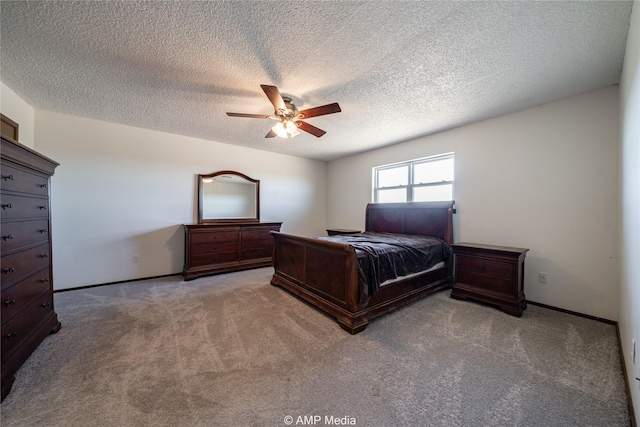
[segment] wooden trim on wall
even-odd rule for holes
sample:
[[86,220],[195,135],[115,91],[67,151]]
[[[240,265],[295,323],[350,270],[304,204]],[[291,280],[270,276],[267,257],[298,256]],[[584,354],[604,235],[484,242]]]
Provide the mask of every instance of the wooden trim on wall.
[[586,318],[613,325],[617,325],[618,322],[616,321],[589,315],[573,311],[552,306],[548,305],[527,300],[527,304],[529,304],[557,311]]
[[1,124],[1,128],[0,132],[1,136],[6,137],[4,138],[9,138],[15,141],[19,141],[19,124],[6,116],[0,113]]
[[52,291],[55,293],[60,293],[70,291],[80,290],[98,287],[120,284],[126,283],[157,279],[162,278],[174,276],[181,276],[182,272],[176,273],[163,275],[146,277],[134,279],[125,280],[96,284],[82,286],[69,288],[59,289]]
[[625,383],[625,389],[627,397],[628,406],[631,422],[631,427],[637,427],[632,397],[629,380],[630,378],[633,382],[634,375],[628,375],[625,362],[624,353],[622,347],[622,342],[619,327],[616,321],[616,329],[619,349],[620,355],[620,361],[622,365],[622,371]]

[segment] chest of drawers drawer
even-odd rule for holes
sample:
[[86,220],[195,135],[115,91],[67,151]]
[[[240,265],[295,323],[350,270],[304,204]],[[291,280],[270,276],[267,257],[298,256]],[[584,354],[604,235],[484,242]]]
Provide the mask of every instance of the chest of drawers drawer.
[[49,266],[49,261],[50,257],[49,250],[49,244],[47,243],[3,257],[0,278],[2,290],[21,280],[34,272]]
[[15,316],[2,325],[1,356],[4,360],[31,332],[41,322],[53,311],[52,300],[52,295],[46,291],[33,301]]
[[14,250],[24,248],[41,243],[48,242],[49,238],[49,220],[35,220],[11,222],[6,222],[2,223],[1,227],[0,250],[4,256]]
[[24,219],[29,218],[48,218],[49,214],[48,209],[48,199],[46,198],[7,194],[1,194],[1,212],[3,220],[6,220],[18,218]]
[[27,193],[47,197],[49,192],[48,185],[48,176],[36,173],[32,171],[19,168],[19,167],[3,162],[0,183],[0,189],[12,192]]
[[48,267],[28,277],[12,286],[7,288],[3,287],[0,301],[2,305],[1,312],[1,320],[3,325],[17,314],[23,310],[37,297],[49,290],[50,272]]

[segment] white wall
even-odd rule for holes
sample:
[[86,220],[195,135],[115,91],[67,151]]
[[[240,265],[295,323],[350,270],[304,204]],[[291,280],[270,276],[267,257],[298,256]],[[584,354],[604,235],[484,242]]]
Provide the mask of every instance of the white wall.
[[[626,365],[627,377],[630,387],[636,418],[636,424],[640,425],[640,381],[634,379],[640,377],[640,201],[640,5],[635,1],[632,13],[621,80],[622,145],[621,154],[621,182],[622,208],[620,238],[621,247],[620,278],[620,298],[619,303],[620,311],[619,326],[622,348]],[[636,360],[634,366],[632,339],[636,341]]]
[[[184,234],[181,224],[197,222],[196,183],[197,175],[223,170],[236,170],[261,181],[261,221],[283,221],[282,231],[305,235],[322,233],[325,227],[326,181],[326,163],[181,136],[55,113],[35,110],[35,149],[60,163],[52,179],[52,216],[54,283],[55,289],[61,289],[182,272],[184,257]],[[139,255],[139,264],[132,263],[133,255]]]
[[[455,216],[454,240],[530,248],[525,263],[525,294],[529,300],[612,320],[618,319],[617,250],[619,116],[619,92],[617,86],[598,91],[354,156],[330,162],[328,166],[328,200],[327,223],[329,227],[363,228],[365,204],[371,200],[371,167],[448,152],[455,152],[455,197],[458,212]],[[537,272],[547,272],[548,284],[537,283]]]
[[34,121],[35,111],[33,107],[18,96],[15,92],[0,81],[0,112],[10,119],[19,124],[19,128],[18,132],[19,142],[31,148],[34,148]]

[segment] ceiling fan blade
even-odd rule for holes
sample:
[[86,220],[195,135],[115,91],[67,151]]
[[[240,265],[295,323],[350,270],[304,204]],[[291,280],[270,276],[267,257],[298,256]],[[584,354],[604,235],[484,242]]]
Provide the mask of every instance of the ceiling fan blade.
[[338,103],[334,103],[325,105],[304,110],[297,111],[297,116],[303,115],[301,118],[305,119],[313,117],[335,113],[341,112],[341,109]]
[[266,138],[273,138],[277,136],[277,134],[271,129],[267,134],[265,137]]
[[234,113],[229,112],[225,113],[229,116],[234,117],[238,117],[257,118],[269,118],[269,115],[252,114],[238,113]]
[[260,85],[274,107],[276,112],[279,110],[288,110],[281,95],[277,87],[268,85]]
[[322,136],[326,133],[325,131],[307,123],[302,121],[297,121],[296,123],[299,129],[311,134],[317,137],[321,137]]

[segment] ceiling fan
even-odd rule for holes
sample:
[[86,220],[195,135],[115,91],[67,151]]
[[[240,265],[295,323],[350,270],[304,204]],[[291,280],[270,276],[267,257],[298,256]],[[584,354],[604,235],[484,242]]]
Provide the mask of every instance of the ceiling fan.
[[296,107],[292,102],[291,98],[282,96],[276,86],[265,85],[261,85],[261,87],[274,107],[274,115],[268,115],[237,113],[226,112],[227,116],[236,117],[261,118],[276,120],[279,122],[266,134],[265,138],[271,138],[278,136],[285,138],[296,136],[300,129],[317,137],[323,136],[327,132],[303,121],[305,119],[335,113],[341,112],[339,104],[335,103],[298,111]]

